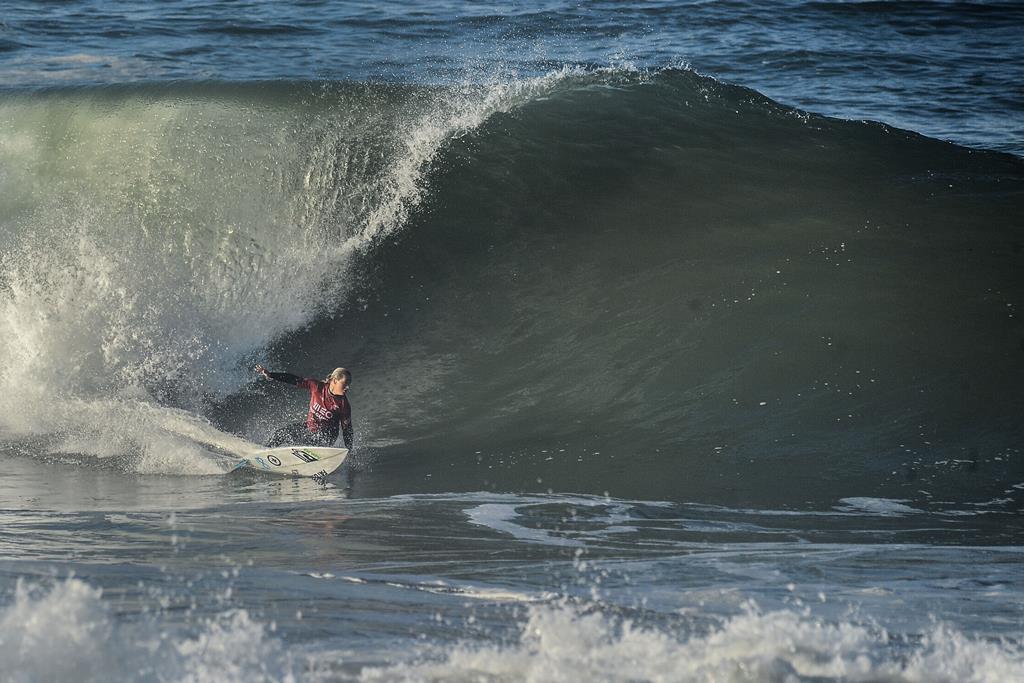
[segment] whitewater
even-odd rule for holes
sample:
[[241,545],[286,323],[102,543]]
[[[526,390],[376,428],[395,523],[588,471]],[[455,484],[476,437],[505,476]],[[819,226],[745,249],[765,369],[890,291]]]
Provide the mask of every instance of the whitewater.
[[[785,3],[786,17],[755,3],[609,3],[595,7],[452,5],[262,5],[243,15],[225,3],[114,6],[93,0],[54,7],[14,3],[0,31],[0,681],[1010,681],[1024,679],[1024,458],[1024,232],[1024,172],[1017,30],[1024,18],[1014,3]],[[233,473],[224,452],[264,442],[276,427],[302,418],[306,398],[287,386],[258,382],[253,365],[315,377],[348,366],[358,449],[326,483]]]

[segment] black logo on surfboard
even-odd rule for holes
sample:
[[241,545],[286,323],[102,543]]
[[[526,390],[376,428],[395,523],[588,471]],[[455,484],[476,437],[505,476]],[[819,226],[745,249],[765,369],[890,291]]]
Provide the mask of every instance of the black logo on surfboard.
[[268,455],[267,460],[276,466],[281,466],[281,460],[274,455]]
[[292,449],[292,453],[298,458],[306,462],[313,462],[318,460],[318,458],[312,454],[306,451],[297,449]]

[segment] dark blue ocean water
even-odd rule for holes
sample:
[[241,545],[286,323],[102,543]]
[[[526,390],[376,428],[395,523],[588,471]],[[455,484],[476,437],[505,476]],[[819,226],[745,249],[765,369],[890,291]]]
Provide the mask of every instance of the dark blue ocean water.
[[[0,681],[882,681],[1024,681],[1024,252],[1024,4],[1007,2],[196,2],[5,2],[0,5]],[[257,381],[254,363],[313,377],[349,366],[357,449],[327,482],[227,473],[224,454],[303,418],[309,397],[289,386]]]
[[190,2],[14,2],[5,2],[0,23],[0,85],[23,86],[184,79],[286,79],[375,80],[431,83],[476,82],[542,74],[568,64],[601,67],[630,65],[647,70],[686,65],[717,78],[751,87],[784,103],[831,116],[875,120],[968,145],[1023,153],[1024,145],[1024,46],[1024,8],[1018,2],[892,1],[849,2],[708,0],[663,2]]

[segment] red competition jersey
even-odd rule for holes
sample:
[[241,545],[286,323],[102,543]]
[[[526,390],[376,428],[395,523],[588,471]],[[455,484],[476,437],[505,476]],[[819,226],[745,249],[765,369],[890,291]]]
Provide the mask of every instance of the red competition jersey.
[[336,396],[330,393],[328,384],[314,379],[306,378],[296,385],[310,390],[309,412],[307,418],[307,428],[312,432],[325,432],[331,435],[332,440],[337,437],[340,425],[347,426],[351,424],[351,406],[346,396]]
[[306,425],[310,432],[327,435],[332,443],[337,437],[340,429],[346,434],[346,444],[351,438],[352,428],[351,407],[347,397],[330,394],[328,383],[310,378],[303,378],[287,373],[267,373],[271,378],[309,390],[310,394],[309,408]]

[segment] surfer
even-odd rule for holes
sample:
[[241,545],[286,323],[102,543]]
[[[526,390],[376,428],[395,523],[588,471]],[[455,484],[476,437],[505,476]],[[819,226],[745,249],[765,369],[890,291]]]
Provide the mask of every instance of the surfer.
[[301,377],[287,373],[269,372],[261,365],[257,364],[254,369],[262,377],[290,384],[306,389],[310,392],[309,412],[305,422],[290,425],[277,429],[267,443],[268,448],[289,445],[332,446],[341,431],[346,448],[352,450],[354,435],[351,416],[351,407],[346,394],[351,384],[351,372],[344,368],[336,368],[323,381]]

